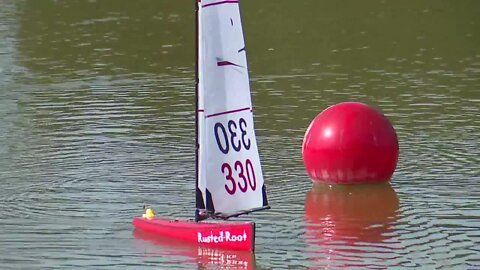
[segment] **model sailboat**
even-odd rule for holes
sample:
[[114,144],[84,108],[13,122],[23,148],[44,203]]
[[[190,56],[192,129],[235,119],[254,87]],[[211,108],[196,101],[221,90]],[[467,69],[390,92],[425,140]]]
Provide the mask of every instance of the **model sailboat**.
[[[144,216],[134,218],[133,223],[136,228],[155,233],[159,235],[192,242],[217,248],[224,248],[240,250],[254,250],[255,226],[253,222],[240,222],[222,221],[234,217],[269,208],[255,135],[246,54],[238,0],[223,1],[219,0],[196,0],[196,18],[197,24],[196,101],[196,207],[194,220],[172,220],[155,217],[150,209]],[[219,219],[223,222],[208,222],[207,219]]]

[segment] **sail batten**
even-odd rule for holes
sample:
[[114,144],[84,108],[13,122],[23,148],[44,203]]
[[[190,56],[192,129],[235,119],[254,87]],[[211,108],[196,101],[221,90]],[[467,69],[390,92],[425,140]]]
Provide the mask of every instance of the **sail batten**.
[[238,1],[200,0],[197,7],[197,39],[198,91],[197,113],[198,169],[197,192],[201,201],[197,206],[204,206],[206,211],[213,217],[218,216],[231,217],[251,212],[255,209],[261,209],[268,208],[266,192],[255,133],[245,45]]

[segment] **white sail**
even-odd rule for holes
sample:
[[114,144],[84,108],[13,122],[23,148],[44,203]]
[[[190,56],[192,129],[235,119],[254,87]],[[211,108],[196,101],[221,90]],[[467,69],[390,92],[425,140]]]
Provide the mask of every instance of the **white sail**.
[[258,151],[254,127],[246,54],[238,1],[202,0],[198,2],[198,109],[197,116],[199,149],[198,156],[198,181],[197,192],[201,192],[203,201],[206,209],[218,213],[233,213],[266,206],[267,202],[264,185],[264,181]]

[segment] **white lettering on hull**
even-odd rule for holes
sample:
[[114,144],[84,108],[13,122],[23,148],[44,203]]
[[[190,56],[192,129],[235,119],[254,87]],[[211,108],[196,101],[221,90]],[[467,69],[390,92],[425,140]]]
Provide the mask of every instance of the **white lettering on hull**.
[[198,231],[198,243],[213,243],[234,242],[243,242],[247,241],[247,235],[245,231],[241,234],[233,234],[229,231],[221,231],[217,234],[215,234],[211,231],[209,235],[202,235],[202,233]]

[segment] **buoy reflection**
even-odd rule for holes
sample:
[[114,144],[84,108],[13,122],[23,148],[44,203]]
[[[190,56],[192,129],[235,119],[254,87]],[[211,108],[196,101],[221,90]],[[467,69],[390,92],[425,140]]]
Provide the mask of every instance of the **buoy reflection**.
[[309,249],[314,253],[313,259],[326,265],[328,260],[334,260],[347,257],[353,261],[365,255],[358,255],[361,253],[372,252],[371,256],[378,256],[377,252],[385,252],[384,248],[378,249],[381,243],[396,235],[391,225],[397,221],[399,206],[399,200],[394,190],[389,183],[380,183],[378,184],[354,185],[333,185],[315,184],[310,191],[306,194],[305,207],[306,240],[309,245]]

